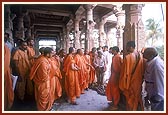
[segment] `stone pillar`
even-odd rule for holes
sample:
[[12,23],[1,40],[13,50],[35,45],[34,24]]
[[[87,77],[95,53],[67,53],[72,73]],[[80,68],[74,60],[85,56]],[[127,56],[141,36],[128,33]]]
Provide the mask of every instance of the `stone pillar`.
[[66,31],[66,53],[69,53],[70,41],[70,37],[69,36],[70,30],[69,26],[67,26]]
[[13,19],[15,19],[16,15],[11,13],[10,6],[9,5],[5,5],[4,8],[4,32],[7,32],[9,35],[10,41],[13,45],[14,44],[13,41],[14,43],[13,38]]
[[63,30],[63,39],[64,43],[63,41],[63,47],[61,48],[66,49],[66,35],[67,37],[66,32],[66,27],[64,25]]
[[105,24],[107,20],[104,18],[102,18],[99,23],[99,46],[103,46],[108,45],[104,42],[106,42],[106,34],[104,30],[104,24]]
[[111,47],[111,42],[110,37],[111,39],[110,35],[111,33],[111,29],[107,28],[106,41],[106,45],[109,47]]
[[31,38],[34,39],[35,37],[34,26],[31,26]]
[[85,41],[85,49],[91,50],[94,45],[94,39],[92,35],[93,35],[93,31],[94,29],[95,23],[93,19],[93,10],[95,6],[96,5],[90,4],[86,4],[82,6],[85,8],[86,12],[86,27],[87,25],[86,31],[85,38],[86,36]]
[[28,26],[25,36],[27,38],[31,38],[32,36],[31,32],[31,28],[29,27]]
[[78,15],[74,21],[74,26],[75,30],[74,31],[74,38],[75,36],[74,41],[74,47],[77,49],[81,48],[80,47],[80,37],[79,24],[80,20],[78,19]]
[[117,28],[116,35],[117,41],[117,45],[121,51],[123,48],[123,34],[124,30],[123,32],[124,26],[125,24],[124,23],[125,13],[122,11],[120,11],[115,14],[117,18],[117,25],[116,30]]
[[64,46],[64,37],[62,31],[60,34],[60,47],[58,47],[62,49]]
[[18,31],[16,31],[15,36],[17,38],[24,39],[25,37],[25,31],[24,26],[24,22],[23,22],[25,14],[24,16],[24,14],[20,14],[18,17],[18,23],[17,21],[18,26],[17,24]]
[[124,50],[126,50],[126,43],[131,40],[135,41],[136,45],[136,50],[140,51],[144,46],[145,44],[144,45],[145,37],[144,26],[142,20],[142,12],[141,14],[142,8],[145,5],[139,4],[126,4],[124,5],[123,6],[123,10],[125,10],[125,15],[126,15],[124,31],[124,37],[123,42]]

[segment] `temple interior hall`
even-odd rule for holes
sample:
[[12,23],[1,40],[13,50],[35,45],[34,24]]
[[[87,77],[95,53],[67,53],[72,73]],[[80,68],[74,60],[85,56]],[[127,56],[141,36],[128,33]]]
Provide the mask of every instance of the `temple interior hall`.
[[91,50],[92,47],[97,47],[106,45],[110,47],[115,45],[119,46],[119,48],[123,50],[127,41],[132,40],[136,40],[137,49],[139,50],[145,46],[143,42],[145,38],[144,27],[142,20],[142,14],[141,12],[143,8],[144,4],[120,4],[116,3],[108,4],[54,4],[4,4],[4,32],[10,33],[10,41],[14,46],[18,38],[19,39],[25,39],[30,37],[34,39],[35,43],[36,53],[38,53],[38,49],[44,45],[44,46],[48,44],[52,47],[56,49],[56,48],[60,49],[64,48],[68,53],[68,48],[71,46],[75,47],[76,49],[83,48]]
[[[122,59],[126,56],[127,52],[126,46],[128,41],[135,41],[135,50],[142,53],[144,50],[147,38],[146,33],[145,26],[142,20],[143,15],[142,11],[146,4],[141,2],[137,3],[114,2],[104,3],[89,3],[85,2],[73,3],[72,2],[68,3],[51,2],[37,3],[22,2],[20,3],[6,2],[2,4],[2,15],[3,19],[2,30],[2,38],[5,37],[5,33],[7,33],[9,38],[8,41],[11,47],[16,51],[20,40],[25,41],[32,39],[34,43],[33,45],[34,53],[36,57],[40,55],[39,49],[45,47],[49,47],[53,49],[57,54],[63,49],[65,54],[69,54],[69,48],[72,47],[76,50],[80,49],[84,50],[87,49],[90,53],[93,47],[98,48],[108,46],[108,49],[112,47],[117,46],[122,53]],[[64,76],[66,76],[65,73],[62,73],[63,69],[62,65],[63,61],[59,58],[55,57],[60,61],[58,62],[59,70],[62,75],[58,80],[62,86],[61,92],[61,97],[54,101],[49,111],[93,111],[97,112],[98,111],[126,111],[126,102],[124,101],[125,97],[124,98],[122,94],[120,97],[119,108],[110,108],[110,103],[108,103],[105,91],[109,78],[109,77],[104,81],[103,87],[98,87],[96,83],[97,80],[96,75],[92,85],[85,88],[85,93],[81,94],[80,98],[75,98],[78,104],[74,103],[69,105],[69,100],[67,99],[63,80],[65,80]],[[35,111],[39,110],[35,100],[34,93],[32,97],[25,93],[25,100],[20,101],[17,97],[16,86],[17,82],[15,85],[13,105],[9,111]],[[13,67],[14,69],[10,72],[20,71]],[[137,111],[141,111],[139,104],[137,110]],[[147,111],[152,108],[143,108]],[[27,85],[31,82],[27,81],[25,85]],[[160,36],[164,39],[164,34]],[[22,71],[26,71],[26,69],[22,68]],[[27,89],[27,86],[24,90],[26,93]],[[57,85],[55,81],[55,90]],[[11,57],[15,55],[11,53]],[[145,96],[147,92],[143,92]],[[31,73],[30,70],[27,74]],[[155,41],[151,41],[153,42],[158,43]]]

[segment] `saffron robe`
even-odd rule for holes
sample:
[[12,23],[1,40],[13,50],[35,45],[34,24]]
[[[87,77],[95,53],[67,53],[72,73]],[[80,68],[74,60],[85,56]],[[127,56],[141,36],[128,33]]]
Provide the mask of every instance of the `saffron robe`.
[[108,82],[106,89],[106,93],[107,99],[108,101],[112,101],[116,107],[118,104],[120,99],[120,95],[119,82],[120,73],[122,64],[122,59],[120,55],[118,54],[116,55],[114,55],[112,59],[111,71],[111,75]]
[[[94,68],[93,70],[91,67],[90,72],[90,81],[89,79],[90,83],[93,83],[94,82],[96,77],[95,78],[96,73]],[[91,52],[89,53],[90,57],[90,61],[92,66],[94,67],[94,65],[93,60],[94,62],[95,54],[94,56]]]
[[12,82],[10,68],[10,50],[5,44],[4,47],[4,110],[8,110],[12,107],[14,99],[14,92],[12,88]]
[[[27,50],[24,51],[20,49],[18,49],[13,56],[12,59],[15,63],[15,67],[17,68],[17,72],[18,78],[16,85],[16,95],[17,95],[19,99],[23,100],[24,98],[25,93],[30,94],[30,95],[33,94],[33,85],[25,82],[28,82],[29,78],[29,74],[30,70],[31,67],[28,59]],[[27,87],[26,85],[27,83]]]
[[76,64],[80,69],[79,71],[78,69],[78,74],[79,82],[81,90],[81,93],[84,93],[84,89],[86,88],[86,79],[88,72],[85,59],[84,56],[82,56],[78,54],[76,54],[74,58]]
[[35,55],[35,51],[33,47],[29,46],[28,45],[27,50],[28,57],[31,67],[33,65],[34,61],[33,55],[34,57]]
[[65,89],[66,93],[69,98],[71,102],[75,102],[76,98],[76,97],[80,97],[80,95],[81,93],[79,84],[77,71],[72,69],[72,64],[75,64],[75,60],[73,59],[73,55],[71,54],[69,54],[66,58],[64,62],[64,66],[65,76],[66,74],[65,79]]
[[[90,77],[90,73],[91,67],[88,65],[86,65],[87,71],[88,71],[86,75],[86,88],[88,88],[89,84],[93,82],[92,81]],[[86,61],[86,63],[87,63],[91,65],[90,56],[86,54],[85,56],[84,54],[84,57]]]
[[51,96],[53,96],[53,101],[61,97],[62,95],[62,88],[60,83],[60,79],[62,79],[62,76],[59,68],[57,64],[57,60],[53,57],[48,60],[50,60],[51,70],[50,75],[51,79],[50,83],[51,81]]
[[51,109],[53,103],[53,99],[51,95],[51,87],[50,80],[51,82],[50,72],[51,68],[50,63],[46,57],[42,56],[40,56],[36,61],[33,66],[30,73],[30,80],[33,80],[35,85],[34,88],[35,86],[35,97],[37,108],[40,111],[47,111]]
[[120,76],[119,85],[120,88],[124,95],[125,95],[126,99],[126,106],[127,110],[131,110],[136,111],[138,107],[138,103],[139,104],[141,105],[141,109],[143,110],[141,94],[142,85],[142,81],[144,72],[144,62],[141,54],[137,52],[136,54],[135,52],[127,55],[126,56],[123,61],[123,63]]

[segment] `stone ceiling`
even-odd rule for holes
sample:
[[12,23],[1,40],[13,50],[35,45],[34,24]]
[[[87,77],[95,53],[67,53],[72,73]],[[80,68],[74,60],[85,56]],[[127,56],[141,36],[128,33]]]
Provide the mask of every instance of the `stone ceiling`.
[[[81,17],[80,25],[80,29],[81,31],[84,27],[83,21],[86,20],[86,12],[84,8],[83,9],[82,4],[12,4],[8,4],[11,8],[11,13],[15,14],[18,16],[17,17],[21,15],[21,14],[25,15],[24,18],[24,28],[34,28],[34,32],[36,36],[37,37],[52,38],[59,38],[61,33],[63,33],[63,29],[69,24],[69,25],[73,31],[74,25],[71,19],[74,19],[75,15],[80,13]],[[96,22],[100,20],[100,18],[104,17],[105,18],[113,14],[114,14],[113,8],[114,10],[115,5],[109,4],[96,4],[93,10],[93,20]],[[112,27],[111,28],[116,26],[116,21],[107,21],[106,25],[104,26],[108,27]],[[13,19],[14,29],[15,30],[19,29],[17,28],[18,18]],[[98,24],[94,27],[98,28]]]

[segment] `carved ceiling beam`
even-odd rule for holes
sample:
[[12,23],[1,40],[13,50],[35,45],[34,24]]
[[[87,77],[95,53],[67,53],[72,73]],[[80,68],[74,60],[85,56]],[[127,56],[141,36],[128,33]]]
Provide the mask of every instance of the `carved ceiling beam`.
[[38,10],[32,9],[28,9],[29,12],[36,13],[44,14],[51,15],[56,15],[69,17],[72,13],[71,12],[67,12],[53,11],[49,11],[45,10],[47,11],[43,10]]

